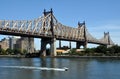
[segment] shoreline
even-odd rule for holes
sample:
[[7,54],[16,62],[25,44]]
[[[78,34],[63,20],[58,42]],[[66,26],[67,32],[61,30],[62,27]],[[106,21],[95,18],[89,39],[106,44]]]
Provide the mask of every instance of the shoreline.
[[0,55],[0,59],[1,58],[7,57],[6,58],[8,57],[9,58],[25,58],[25,56],[23,55]]
[[120,56],[57,56],[54,58],[120,58]]
[[120,56],[53,56],[39,57],[25,57],[25,55],[0,55],[0,58],[120,58]]

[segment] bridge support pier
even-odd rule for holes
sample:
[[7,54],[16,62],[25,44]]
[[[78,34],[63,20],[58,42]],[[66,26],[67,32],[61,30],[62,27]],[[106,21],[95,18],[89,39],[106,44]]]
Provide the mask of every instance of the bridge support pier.
[[46,50],[47,40],[43,38],[41,40],[41,51],[40,52],[42,56],[46,56]]
[[59,48],[61,48],[61,40],[59,40]]
[[83,45],[84,49],[87,48],[87,42],[86,41],[84,42],[76,42],[76,49],[80,49],[81,45],[82,47]]
[[56,56],[56,38],[52,38],[51,41],[50,45],[51,47],[50,51],[51,55],[52,56]]
[[46,56],[46,45],[49,44],[50,44],[50,55],[52,56],[56,56],[56,38],[42,38],[41,41],[41,52],[40,52],[42,56]]

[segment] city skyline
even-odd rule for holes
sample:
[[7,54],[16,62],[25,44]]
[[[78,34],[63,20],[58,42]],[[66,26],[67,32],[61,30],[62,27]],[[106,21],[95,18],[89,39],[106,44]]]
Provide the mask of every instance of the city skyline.
[[33,38],[21,37],[12,36],[10,37],[7,38],[7,37],[0,40],[0,48],[1,48],[6,51],[6,50],[10,49],[13,50],[18,49],[22,51],[20,52],[26,51],[30,53],[31,53],[35,52],[34,43],[34,39]]
[[[112,39],[115,43],[116,44],[120,45],[119,39],[120,35],[119,36],[120,25],[119,20],[120,22],[120,15],[119,17],[120,12],[119,10],[120,4],[119,6],[120,1],[118,0],[113,1],[111,0],[105,0],[97,1],[93,0],[89,1],[85,0],[77,0],[73,1],[65,0],[67,1],[60,0],[62,1],[50,0],[40,0],[42,1],[37,0],[33,0],[29,1],[29,0],[24,1],[24,0],[19,1],[13,0],[8,1],[6,0],[2,0],[0,1],[1,13],[0,20],[28,20],[32,19],[37,18],[40,16],[42,16],[42,13],[44,9],[49,10],[51,9],[49,8],[53,8],[53,11],[55,16],[58,20],[60,22],[65,25],[71,26],[73,27],[77,27],[77,24],[79,20],[81,22],[85,21],[86,23],[87,28],[89,32],[93,36],[97,38],[98,39],[102,38],[104,34],[104,32],[110,32],[110,35]],[[38,50],[40,47],[40,40],[35,40],[35,46]],[[1,39],[7,36],[0,36]],[[68,46],[68,43],[66,42],[62,45],[67,44]],[[73,44],[74,46],[74,43]]]

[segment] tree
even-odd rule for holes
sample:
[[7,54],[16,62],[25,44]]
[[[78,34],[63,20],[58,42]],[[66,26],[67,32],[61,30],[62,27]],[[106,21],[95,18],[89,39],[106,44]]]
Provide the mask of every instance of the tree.
[[91,51],[91,49],[90,48],[86,48],[85,51],[85,53],[90,53]]
[[23,49],[23,54],[26,54],[27,52],[27,50]]
[[107,46],[101,45],[97,47],[95,51],[98,53],[106,53],[107,51]]
[[21,50],[19,49],[13,49],[14,54],[21,54]]
[[113,46],[109,48],[108,49],[109,52],[112,53],[120,53],[120,46],[116,45]]
[[7,54],[4,49],[0,48],[0,53],[3,55],[7,55]]
[[11,54],[13,53],[13,50],[9,48],[6,50],[6,53]]
[[119,53],[120,51],[120,47],[118,45],[114,45],[113,47],[112,45],[112,49],[114,49],[114,53]]
[[70,50],[69,53],[71,55],[75,55],[76,53],[76,49],[74,48]]
[[94,53],[96,49],[94,48],[86,48],[85,51],[85,53]]

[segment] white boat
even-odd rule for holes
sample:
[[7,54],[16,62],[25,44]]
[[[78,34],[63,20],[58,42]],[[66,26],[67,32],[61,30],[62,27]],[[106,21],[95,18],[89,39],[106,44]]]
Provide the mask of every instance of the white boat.
[[52,68],[42,67],[38,67],[26,66],[0,66],[0,67],[5,68],[13,68],[24,69],[28,69],[41,70],[48,70],[61,71],[67,71],[69,69],[67,67],[59,68]]

